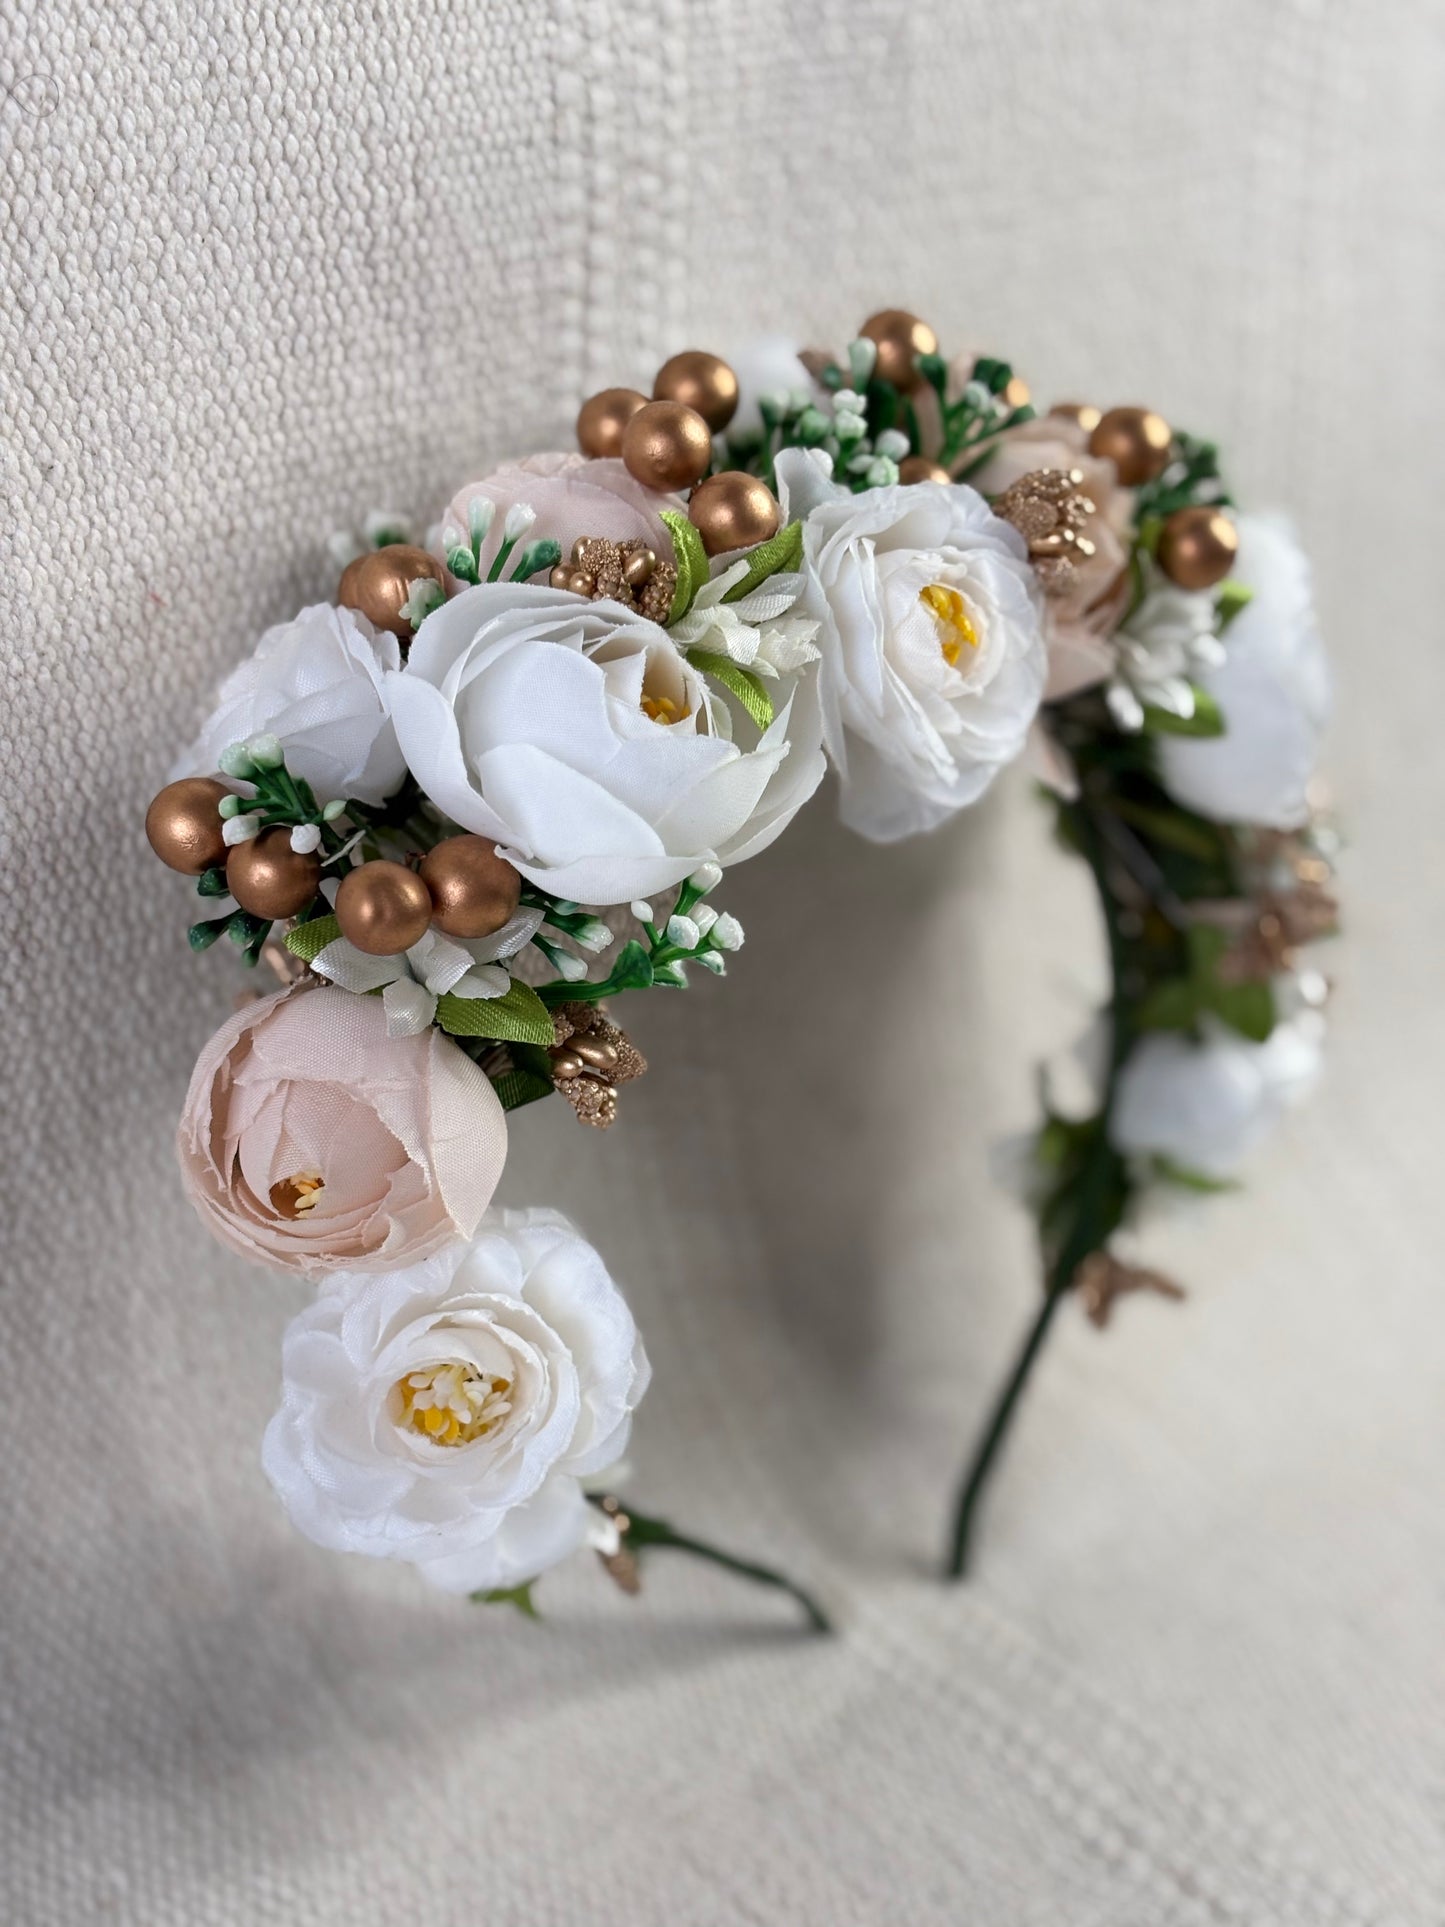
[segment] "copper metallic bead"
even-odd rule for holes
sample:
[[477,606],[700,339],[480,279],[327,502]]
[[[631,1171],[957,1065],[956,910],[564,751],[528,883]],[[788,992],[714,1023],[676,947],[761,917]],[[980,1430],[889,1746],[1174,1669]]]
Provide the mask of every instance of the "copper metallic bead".
[[196,876],[225,860],[226,852],[218,806],[229,792],[224,784],[212,778],[188,777],[169,784],[154,797],[146,813],[145,832],[152,849],[164,864],[184,874]]
[[1228,576],[1238,553],[1238,534],[1234,523],[1220,510],[1206,506],[1184,508],[1166,517],[1160,535],[1157,555],[1161,569],[1177,586],[1189,591],[1202,591],[1214,587]]
[[702,416],[712,433],[718,433],[727,427],[737,409],[739,397],[738,380],[732,368],[715,354],[695,350],[681,353],[670,358],[658,372],[653,389],[654,398],[679,402],[693,409]]
[[414,631],[411,623],[402,611],[417,580],[429,577],[445,590],[445,571],[441,562],[425,550],[409,544],[391,544],[353,559],[342,575],[337,594],[339,603],[365,615],[376,628],[388,631],[403,641],[410,641]]
[[336,894],[335,911],[343,937],[368,955],[389,956],[407,950],[426,934],[433,916],[432,897],[420,876],[400,863],[379,859],[366,862],[343,878]]
[[688,517],[700,534],[704,549],[710,557],[763,542],[777,532],[781,516],[780,506],[764,481],[739,471],[727,471],[702,482],[689,499]]
[[254,839],[233,846],[226,862],[227,889],[242,909],[258,917],[274,920],[295,916],[315,899],[320,883],[320,860],[315,853],[299,853],[291,849],[289,828],[278,826],[266,830]]
[[576,432],[579,449],[586,456],[596,459],[618,458],[621,454],[623,434],[629,421],[647,403],[647,398],[637,391],[621,387],[602,390],[585,401],[577,417]]
[[660,400],[647,403],[630,419],[622,436],[622,459],[634,479],[655,491],[674,491],[692,487],[706,474],[711,458],[711,436],[706,421],[696,410],[678,401]]
[[938,340],[933,330],[915,315],[903,310],[885,310],[871,316],[862,324],[860,335],[875,342],[878,350],[874,376],[890,383],[901,392],[910,392],[921,384],[923,378],[916,365],[917,357],[938,352]]
[[1051,407],[1049,411],[1051,416],[1075,422],[1086,434],[1091,434],[1102,418],[1102,411],[1093,404],[1062,402]]
[[1120,485],[1133,488],[1158,476],[1169,462],[1172,436],[1169,426],[1157,413],[1141,407],[1123,406],[1110,409],[1102,415],[1090,434],[1089,452],[1096,457],[1113,460]]
[[940,464],[920,455],[913,455],[905,458],[899,463],[899,478],[901,483],[908,485],[927,483],[949,484],[952,479],[947,469]]
[[473,939],[489,936],[506,924],[518,907],[522,879],[512,864],[498,854],[494,841],[468,832],[442,840],[423,858],[418,875],[429,895],[432,921],[448,937]]

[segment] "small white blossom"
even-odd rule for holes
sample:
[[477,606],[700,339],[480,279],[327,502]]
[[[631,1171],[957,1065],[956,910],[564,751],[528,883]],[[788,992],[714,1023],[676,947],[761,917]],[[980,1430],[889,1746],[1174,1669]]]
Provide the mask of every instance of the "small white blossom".
[[910,447],[908,436],[899,430],[890,428],[880,433],[875,442],[876,453],[891,460],[898,461],[908,455]]
[[565,981],[575,982],[585,978],[588,969],[584,961],[571,952],[555,949],[552,954],[552,960],[560,975]]
[[594,918],[573,934],[573,941],[590,954],[599,954],[607,949],[613,941],[613,933],[602,920]]
[[434,1021],[440,995],[486,999],[506,995],[512,981],[503,961],[522,949],[536,933],[544,913],[538,908],[521,909],[491,937],[473,940],[452,940],[432,928],[408,951],[382,957],[365,953],[340,936],[322,949],[311,964],[312,971],[351,992],[364,993],[382,989],[389,1036],[400,1037],[421,1033]]
[[508,508],[504,522],[504,541],[515,541],[528,531],[537,519],[537,511],[531,505],[524,502],[515,502]]
[[259,835],[263,820],[259,811],[232,816],[224,822],[222,835],[225,845],[229,848],[254,839]]
[[837,434],[843,440],[853,440],[865,436],[867,431],[867,422],[865,416],[850,409],[840,407],[835,410],[834,422]]
[[473,496],[468,503],[468,522],[472,543],[479,550],[490,531],[495,514],[496,505],[489,497]]
[[700,865],[691,875],[688,880],[694,888],[704,893],[714,888],[721,882],[723,873],[721,866],[714,861],[707,861]]
[[218,805],[218,812],[223,821],[241,814],[247,809],[247,799],[231,792],[221,798]]
[[833,400],[835,412],[840,411],[861,415],[866,414],[866,402],[862,394],[854,390],[840,389],[834,392]]
[[711,930],[718,920],[719,913],[710,905],[705,902],[697,905],[692,913],[692,919],[701,933],[705,935]]
[[444,601],[445,593],[440,584],[430,577],[423,575],[417,577],[410,586],[406,600],[401,606],[400,613],[415,631],[430,613]]
[[221,773],[238,780],[248,780],[254,775],[254,765],[243,743],[234,741],[222,749],[216,760],[216,764]]
[[696,961],[716,975],[723,977],[726,973],[726,966],[723,957],[714,951],[704,951],[697,956]]
[[638,922],[645,925],[653,924],[654,918],[653,908],[650,903],[641,899],[633,901],[630,906],[631,913]]
[[724,912],[717,919],[711,931],[711,938],[714,945],[725,951],[735,951],[741,948],[745,940],[743,927],[735,916]]
[[274,733],[267,732],[252,736],[244,745],[245,752],[255,766],[261,769],[277,769],[284,765],[284,752],[279,739]]
[[318,824],[302,824],[292,828],[290,835],[290,846],[293,852],[300,854],[310,854],[319,847],[321,840],[321,831]]
[[877,344],[870,337],[860,337],[850,343],[847,350],[847,357],[852,378],[857,387],[866,387],[873,375],[877,359]]
[[871,462],[866,472],[866,481],[870,488],[890,487],[898,483],[899,477],[898,463],[889,457],[881,455]]
[[701,940],[701,932],[697,923],[690,916],[674,914],[669,919],[666,929],[666,934],[668,942],[678,947],[690,950],[694,949]]
[[344,798],[335,798],[328,802],[321,811],[324,822],[332,822],[345,813],[348,801]]

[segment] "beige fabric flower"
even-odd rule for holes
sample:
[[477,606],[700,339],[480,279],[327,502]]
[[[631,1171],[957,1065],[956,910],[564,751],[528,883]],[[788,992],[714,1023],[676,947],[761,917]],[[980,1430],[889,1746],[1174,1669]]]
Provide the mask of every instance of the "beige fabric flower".
[[481,551],[480,568],[484,579],[500,544],[508,510],[525,505],[536,511],[536,520],[527,531],[524,542],[554,538],[567,559],[579,537],[599,537],[622,544],[644,542],[663,559],[671,559],[671,540],[658,512],[663,509],[686,510],[682,496],[651,491],[633,478],[620,459],[591,459],[574,452],[537,454],[507,462],[487,476],[464,485],[450,502],[443,526],[467,532],[472,501],[478,497],[495,505],[493,521]]
[[501,1175],[508,1140],[504,1114],[488,1078],[458,1046],[438,1031],[390,1038],[382,1000],[327,987],[287,990],[238,1012],[205,1046],[193,1075],[177,1137],[183,1187],[211,1232],[232,1250],[273,1266],[317,1276],[339,1269],[381,1271],[415,1263],[474,1231]]
[[1066,594],[1048,598],[1045,626],[1049,657],[1049,675],[1044,701],[1056,701],[1108,678],[1114,669],[1114,653],[1109,641],[1127,605],[1127,561],[1133,501],[1132,491],[1119,487],[1113,463],[1088,455],[1085,430],[1067,417],[1043,416],[1019,425],[1000,438],[986,464],[969,479],[985,495],[996,496],[1027,474],[1045,468],[1082,471],[1084,491],[1097,506],[1086,531],[1097,547],[1092,558],[1076,561],[1076,583]]

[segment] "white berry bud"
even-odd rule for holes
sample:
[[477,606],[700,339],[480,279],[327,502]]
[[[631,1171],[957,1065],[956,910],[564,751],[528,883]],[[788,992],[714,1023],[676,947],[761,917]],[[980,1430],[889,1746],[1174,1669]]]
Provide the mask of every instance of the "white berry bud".
[[310,854],[319,847],[321,839],[321,830],[317,824],[304,824],[293,827],[290,834],[290,847],[295,854]]
[[720,915],[711,932],[712,942],[719,948],[726,951],[735,951],[741,947],[744,941],[744,930],[737,918],[729,914],[725,913]]
[[262,817],[259,811],[247,814],[231,816],[223,825],[223,841],[228,848],[256,838],[259,834],[262,826]]
[[690,916],[673,914],[669,919],[666,929],[667,942],[678,947],[690,950],[694,949],[701,940],[701,933],[696,922]]
[[243,747],[254,765],[261,769],[276,769],[284,766],[284,752],[279,738],[271,733],[263,733],[250,738]]
[[647,925],[653,924],[654,918],[653,907],[649,902],[640,899],[632,901],[630,908],[632,916],[640,923]]
[[706,861],[693,872],[688,880],[696,889],[705,893],[721,882],[723,873],[721,866],[714,861]]

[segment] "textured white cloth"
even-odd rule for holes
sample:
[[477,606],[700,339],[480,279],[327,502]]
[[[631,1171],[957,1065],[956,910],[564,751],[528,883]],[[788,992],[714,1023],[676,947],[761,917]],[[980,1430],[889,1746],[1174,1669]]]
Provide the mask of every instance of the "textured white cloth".
[[[0,10],[0,315],[4,1068],[0,1916],[18,1926],[272,1927],[504,1918],[544,1927],[1146,1926],[1435,1924],[1442,1916],[1441,1214],[1440,573],[1445,46],[1426,0],[956,5],[579,0],[466,6],[52,4]],[[1132,1299],[1105,1338],[1065,1312],[987,1515],[977,1583],[950,1593],[932,1582],[954,1466],[1033,1300],[1028,1226],[988,1176],[988,1143],[1031,1118],[1031,1062],[1072,1039],[1101,974],[1086,894],[1018,781],[937,839],[879,851],[843,835],[822,798],[724,893],[749,930],[730,978],[627,1013],[654,1067],[604,1139],[549,1103],[517,1120],[502,1199],[567,1209],[629,1290],[657,1370],[633,1442],[637,1501],[816,1580],[846,1627],[831,1645],[796,1639],[784,1603],[665,1554],[636,1605],[585,1565],[548,1588],[548,1626],[434,1597],[409,1573],[320,1553],[287,1529],[257,1463],[296,1290],[213,1247],[179,1193],[171,1137],[192,1062],[235,989],[225,954],[186,955],[191,899],[145,852],[142,810],[222,673],[262,630],[333,588],[325,537],[377,505],[426,512],[499,455],[556,443],[589,387],[646,378],[665,352],[788,325],[829,338],[894,300],[976,346],[1011,352],[1042,393],[1146,401],[1225,442],[1244,498],[1290,505],[1314,554],[1341,688],[1334,760],[1353,843],[1328,1082],[1245,1192],[1149,1232],[1142,1248],[1194,1287],[1185,1307]]]

